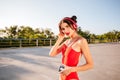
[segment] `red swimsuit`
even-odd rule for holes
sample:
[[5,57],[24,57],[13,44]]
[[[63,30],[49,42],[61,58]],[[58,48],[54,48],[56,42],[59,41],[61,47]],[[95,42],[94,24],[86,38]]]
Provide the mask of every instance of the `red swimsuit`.
[[[77,52],[71,48],[71,49],[68,54],[67,57],[67,61],[65,65],[72,67],[77,66],[77,65],[79,61],[79,57],[81,53],[82,52]],[[74,80],[79,80],[77,73],[78,72],[74,72],[70,73],[68,76],[67,75],[65,80],[76,79]],[[64,54],[66,50],[67,46],[67,45],[64,44],[64,46],[62,50],[62,64],[64,62],[64,58],[65,58]]]

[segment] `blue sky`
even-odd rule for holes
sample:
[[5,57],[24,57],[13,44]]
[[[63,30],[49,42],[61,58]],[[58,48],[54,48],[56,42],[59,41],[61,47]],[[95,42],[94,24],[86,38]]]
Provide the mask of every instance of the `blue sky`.
[[81,27],[83,31],[87,30],[91,32],[89,33],[101,34],[110,31],[115,30],[119,30],[120,32],[120,0],[0,0],[0,29],[3,29],[12,25],[15,25],[22,26],[20,25],[29,26],[33,28],[51,28],[52,31],[56,34],[58,34],[58,24],[60,20],[64,17],[71,17],[72,15],[76,15],[77,17],[78,25],[81,26]]

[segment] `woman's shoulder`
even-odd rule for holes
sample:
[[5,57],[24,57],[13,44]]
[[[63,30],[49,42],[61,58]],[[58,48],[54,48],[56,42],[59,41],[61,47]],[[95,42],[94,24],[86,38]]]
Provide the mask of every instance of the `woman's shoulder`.
[[87,40],[87,39],[81,36],[80,36],[78,40],[78,44],[79,42],[80,44],[86,42]]

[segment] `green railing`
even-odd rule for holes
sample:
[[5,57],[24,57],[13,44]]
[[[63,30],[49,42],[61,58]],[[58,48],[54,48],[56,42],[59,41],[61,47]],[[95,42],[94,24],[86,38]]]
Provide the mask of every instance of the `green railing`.
[[54,39],[0,39],[0,48],[14,47],[28,47],[41,46],[50,46],[54,45],[54,44],[56,40]]

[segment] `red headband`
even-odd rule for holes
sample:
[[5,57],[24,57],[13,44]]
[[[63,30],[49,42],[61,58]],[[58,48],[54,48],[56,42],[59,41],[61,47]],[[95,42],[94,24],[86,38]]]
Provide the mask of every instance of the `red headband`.
[[72,22],[73,23],[73,27],[76,31],[77,30],[77,26],[76,22],[71,19],[72,18],[67,17],[62,20],[68,20]]

